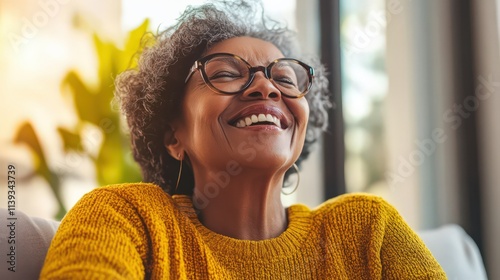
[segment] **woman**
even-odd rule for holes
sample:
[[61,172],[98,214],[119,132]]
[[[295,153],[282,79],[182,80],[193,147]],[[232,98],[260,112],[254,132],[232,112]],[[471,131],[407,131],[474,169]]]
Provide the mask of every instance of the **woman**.
[[145,183],[126,184],[100,188],[84,196],[64,219],[47,255],[41,278],[169,279],[446,279],[443,271],[420,240],[393,208],[380,198],[368,195],[347,195],[332,199],[313,211],[302,205],[283,208],[280,198],[287,171],[295,169],[295,163],[306,157],[312,144],[326,125],[327,89],[322,69],[318,64],[313,68],[296,59],[292,32],[263,20],[254,22],[255,8],[247,2],[232,2],[187,9],[178,24],[159,35],[155,44],[142,53],[138,69],[123,73],[117,80],[117,90],[129,126],[135,158],[142,168]]

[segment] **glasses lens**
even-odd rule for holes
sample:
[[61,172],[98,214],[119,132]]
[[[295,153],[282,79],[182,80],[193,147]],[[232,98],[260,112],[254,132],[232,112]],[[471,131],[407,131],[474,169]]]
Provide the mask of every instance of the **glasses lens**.
[[308,70],[305,68],[295,60],[289,59],[291,60],[286,59],[284,60],[280,60],[275,64],[273,66],[271,70],[271,77],[274,82],[279,89],[285,94],[293,96],[298,96],[308,91],[310,82]]
[[220,57],[215,57],[206,62],[204,70],[211,85],[222,92],[231,93],[241,91],[250,78],[248,66],[241,60],[231,56],[218,56]]

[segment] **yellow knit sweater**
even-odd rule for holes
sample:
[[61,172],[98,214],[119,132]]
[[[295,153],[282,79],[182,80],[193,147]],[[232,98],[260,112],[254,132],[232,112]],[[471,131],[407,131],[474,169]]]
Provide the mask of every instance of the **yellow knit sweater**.
[[84,196],[66,216],[51,244],[41,275],[42,279],[256,279],[446,279],[445,273],[419,238],[408,226],[393,207],[380,198],[372,195],[343,195],[328,201],[312,211],[303,205],[293,205],[287,211],[289,224],[285,232],[276,238],[259,241],[240,240],[214,233],[200,223],[188,196],[169,196],[158,186],[141,183],[110,186],[97,189]]

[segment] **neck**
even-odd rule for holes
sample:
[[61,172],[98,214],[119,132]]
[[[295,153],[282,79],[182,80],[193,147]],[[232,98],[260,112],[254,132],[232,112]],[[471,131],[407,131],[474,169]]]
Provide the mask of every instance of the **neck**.
[[[221,180],[214,180],[212,175],[211,180],[200,180],[198,176],[193,197],[194,206],[199,210],[199,217],[202,224],[211,230],[220,234],[239,239],[248,240],[263,240],[279,236],[287,228],[287,219],[285,210],[281,202],[281,192],[282,176],[277,179],[273,176],[262,176],[262,172],[241,174],[225,181]],[[225,184],[215,184],[216,181]]]

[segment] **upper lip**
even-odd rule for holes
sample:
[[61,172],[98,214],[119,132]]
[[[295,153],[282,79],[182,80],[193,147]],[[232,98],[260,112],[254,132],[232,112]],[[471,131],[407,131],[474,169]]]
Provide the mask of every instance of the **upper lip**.
[[270,106],[262,104],[255,104],[257,105],[252,105],[245,108],[241,110],[231,117],[228,124],[235,126],[237,122],[241,119],[255,115],[263,114],[265,115],[269,114],[279,119],[281,124],[281,129],[286,129],[289,125],[289,120],[280,108],[274,106]]

